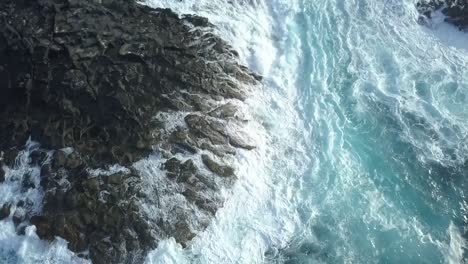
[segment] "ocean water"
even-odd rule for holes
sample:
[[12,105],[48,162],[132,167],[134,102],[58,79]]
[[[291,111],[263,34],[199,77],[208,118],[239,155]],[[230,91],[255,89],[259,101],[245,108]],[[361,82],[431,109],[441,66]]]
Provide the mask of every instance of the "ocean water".
[[[146,4],[155,7],[169,7],[180,13],[207,16],[216,27],[215,31],[239,51],[241,62],[265,77],[264,83],[252,91],[243,108],[250,122],[244,130],[258,146],[254,151],[241,151],[233,162],[239,178],[234,188],[223,193],[227,200],[210,226],[200,234],[184,249],[171,238],[165,240],[147,256],[146,263],[291,263],[468,263],[468,36],[445,23],[440,15],[427,26],[418,25],[418,16],[412,0],[185,0],[146,0]],[[65,241],[59,238],[51,244],[40,241],[31,226],[23,236],[16,236],[12,221],[0,221],[0,263],[86,263],[67,250]],[[40,210],[42,195],[39,190],[23,195],[16,180],[27,170],[38,179],[38,168],[27,167],[26,152],[19,158],[16,166],[7,170],[7,182],[0,186],[6,195],[1,201],[15,201],[20,194],[31,198],[31,210]],[[138,164],[147,174],[160,173],[156,155]],[[28,149],[38,146],[30,141]]]
[[265,77],[265,83],[246,103],[267,136],[255,154],[239,161],[242,177],[226,207],[218,213],[216,221],[184,251],[169,239],[148,257],[148,263],[317,263],[467,263],[468,211],[468,34],[461,33],[438,17],[427,27],[419,24],[414,1],[333,0],[319,1],[312,0],[188,1],[147,0],[151,6],[170,7],[181,13],[193,13],[208,17],[217,26],[216,30],[240,52],[242,61]]

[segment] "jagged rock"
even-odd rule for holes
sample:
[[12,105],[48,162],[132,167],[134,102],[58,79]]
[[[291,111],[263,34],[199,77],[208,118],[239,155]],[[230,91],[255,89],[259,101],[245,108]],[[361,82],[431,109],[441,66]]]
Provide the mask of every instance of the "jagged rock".
[[[180,99],[199,108],[216,96],[228,98],[243,98],[235,84],[226,79],[224,75],[238,76],[242,81],[254,82],[256,77],[231,61],[235,58],[226,44],[214,35],[206,35],[199,31],[191,31],[185,22],[169,10],[157,9],[134,5],[130,2],[110,1],[100,6],[93,1],[68,1],[48,0],[44,1],[34,1],[26,7],[7,1],[2,2],[2,21],[0,33],[3,47],[0,59],[4,74],[0,74],[0,85],[6,94],[0,102],[2,111],[0,136],[2,149],[20,145],[31,135],[46,148],[56,149],[71,146],[94,163],[106,163],[117,162],[127,164],[137,160],[150,151],[148,147],[156,143],[151,133],[156,124],[147,121],[158,111],[175,107],[165,104],[167,95],[172,100]],[[204,64],[204,60],[217,61],[217,63]],[[122,18],[126,20],[125,27],[120,24]],[[197,39],[196,45],[187,39]],[[214,43],[214,49],[207,49]],[[42,10],[40,15],[36,10]]]
[[204,154],[203,156],[202,154],[202,160],[205,165],[213,172],[221,176],[226,177],[230,177],[234,176],[234,170],[232,167],[224,165],[221,165],[216,162],[209,157],[209,156]]
[[229,141],[232,146],[239,148],[248,149],[246,150],[251,150],[255,149],[255,146],[252,145],[247,142],[246,141],[247,136],[246,135],[242,135],[238,132],[234,132],[236,133],[229,133],[228,138],[229,136]]
[[185,121],[188,125],[191,130],[195,135],[200,137],[209,139],[212,144],[218,145],[226,144],[228,140],[226,136],[222,131],[225,128],[220,124],[215,123],[204,117],[194,114],[190,114],[185,117]]
[[458,27],[459,29],[464,31],[468,29],[468,0],[420,0],[416,5],[417,10],[421,15],[419,19],[420,23],[426,23],[425,21],[432,18],[434,13],[439,10],[446,16],[445,21],[454,25]]
[[213,23],[212,25],[207,18],[191,15],[184,15],[184,19],[185,19],[191,23],[195,26],[200,27],[213,27]]
[[234,118],[236,114],[238,111],[238,106],[235,105],[231,103],[228,103],[216,108],[208,113],[211,116],[217,118],[224,118],[222,119],[229,118]]
[[[72,251],[79,252],[89,248],[89,256],[94,263],[141,263],[146,252],[156,247],[160,239],[171,236],[184,245],[209,224],[208,220],[223,203],[217,192],[220,185],[228,186],[234,173],[233,168],[218,163],[204,155],[203,162],[211,171],[221,176],[201,175],[192,159],[182,161],[176,158],[176,154],[199,155],[201,149],[208,150],[219,156],[235,154],[235,147],[251,149],[250,145],[226,131],[224,119],[235,119],[235,106],[224,104],[225,100],[243,100],[246,95],[240,84],[253,84],[262,79],[237,63],[237,54],[228,44],[212,33],[207,19],[195,16],[180,17],[168,9],[154,9],[125,0],[35,0],[27,1],[5,0],[0,3],[0,150],[5,151],[5,163],[11,167],[22,145],[29,137],[41,143],[43,149],[33,152],[30,158],[31,165],[41,165],[41,186],[44,192],[43,211],[41,215],[30,216],[24,209],[14,211],[13,220],[18,226],[28,221],[37,226],[37,233],[41,238],[51,240],[56,236],[66,238]],[[151,153],[156,145],[168,159],[163,166],[174,189],[165,190],[158,186],[150,193],[144,193],[145,183],[131,165]],[[184,210],[167,211],[175,221],[164,220],[162,216],[148,216],[141,208],[143,202],[158,206],[160,194],[173,195],[173,191],[182,196],[201,219],[190,219]],[[164,134],[164,124],[154,119],[159,113],[172,111],[196,111],[185,118],[188,127],[182,127]],[[105,175],[91,173],[91,169],[104,169],[115,163],[125,167],[126,171]],[[23,182],[23,190],[40,187],[26,175]],[[48,150],[53,151],[51,163],[46,162]]]
[[[137,216],[137,219],[132,219],[132,215],[138,214],[138,207],[128,207],[134,192],[129,190],[132,183],[139,176],[130,174],[118,173],[108,176],[97,176],[69,177],[71,187],[63,191],[64,202],[51,204],[46,202],[47,207],[43,216],[35,217],[30,221],[37,226],[38,234],[42,237],[49,239],[51,233],[62,237],[69,241],[69,249],[78,252],[82,251],[89,246],[90,253],[94,263],[104,263],[102,258],[107,257],[124,262],[133,259],[137,260],[143,257],[134,255],[140,250],[148,251],[153,245],[157,238],[153,237],[143,243],[139,239],[137,244],[138,248],[132,248],[137,252],[120,251],[121,246],[126,244],[126,238],[120,235],[121,230],[126,229],[135,231],[138,238],[149,236],[143,232],[148,232],[150,226],[141,226],[141,216]],[[107,239],[111,246],[109,249],[112,254],[106,251],[102,251],[102,241]],[[58,196],[57,192],[47,191],[45,200],[53,199]],[[56,181],[49,181],[50,185],[56,186]],[[50,186],[46,186],[45,190],[52,190]],[[57,223],[52,225],[49,223]]]
[[198,169],[197,168],[193,161],[189,159],[183,163],[176,158],[172,158],[170,159],[164,163],[164,167],[163,169],[167,170],[167,176],[176,180],[179,182],[186,182],[191,176],[196,174]]
[[196,144],[190,137],[187,129],[179,129],[173,132],[169,141],[170,145],[169,147],[172,154],[182,153],[186,153],[193,154],[197,153],[197,149],[195,148]]
[[229,145],[234,147],[247,149],[250,150],[254,149],[255,147],[249,144],[243,139],[235,133],[230,132],[226,129],[226,125],[217,119],[213,119],[212,117],[196,115],[197,114],[190,114],[185,117],[185,121],[190,129],[190,132],[196,137],[208,139],[209,143],[205,141],[198,141],[198,147],[203,149],[207,149],[213,152],[230,152]]

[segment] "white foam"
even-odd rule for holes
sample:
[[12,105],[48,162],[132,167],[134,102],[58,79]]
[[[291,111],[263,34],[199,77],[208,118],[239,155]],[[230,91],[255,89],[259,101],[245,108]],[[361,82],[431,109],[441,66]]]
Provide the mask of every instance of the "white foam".
[[428,33],[432,33],[442,43],[447,46],[450,46],[463,51],[468,52],[468,33],[461,31],[456,27],[446,22],[444,22],[447,17],[439,10],[439,11],[434,12],[431,21],[431,28]]
[[[146,1],[153,6],[172,7],[177,13],[195,13],[209,18],[217,27],[216,31],[240,53],[241,61],[266,77],[265,83],[269,87],[257,87],[249,94],[244,111],[249,120],[241,133],[249,136],[256,147],[253,151],[240,150],[236,159],[231,161],[239,178],[233,189],[227,193],[227,200],[223,208],[218,211],[216,218],[204,232],[198,234],[187,250],[183,250],[172,240],[167,240],[152,253],[148,263],[168,263],[172,260],[185,259],[192,262],[211,263],[258,263],[264,260],[266,252],[271,249],[284,247],[296,230],[298,218],[294,205],[290,202],[295,196],[294,183],[304,168],[305,158],[301,136],[303,129],[293,103],[295,91],[293,82],[288,82],[289,74],[295,74],[296,66],[295,61],[280,55],[276,46],[278,41],[285,41],[288,21],[293,15],[294,5],[281,1],[281,7],[262,1],[210,1],[206,0],[194,2],[186,1],[179,2],[178,1]],[[272,15],[286,14],[289,10],[291,13],[283,17],[284,21],[273,21]],[[228,128],[238,130],[237,126],[228,123]],[[272,6],[278,9],[271,11]],[[282,27],[275,29],[276,24]]]
[[447,231],[447,233],[450,238],[450,242],[449,247],[448,254],[446,254],[447,260],[446,258],[447,263],[451,264],[455,264],[464,263],[465,259],[464,258],[464,251],[468,249],[468,245],[464,238],[462,236],[458,228],[451,222]]
[[[436,162],[448,166],[458,166],[468,159],[466,139],[468,132],[468,126],[466,120],[468,112],[466,108],[468,91],[467,63],[468,59],[468,34],[461,32],[455,27],[443,21],[443,15],[437,12],[430,29],[415,22],[419,15],[414,6],[414,1],[388,1],[384,4],[378,2],[374,2],[368,16],[374,21],[353,21],[350,32],[375,32],[371,34],[350,34],[346,44],[352,46],[350,72],[358,77],[353,86],[353,95],[365,116],[370,101],[381,103],[389,108],[389,114],[399,118],[398,123],[403,129],[404,138],[416,149],[419,160],[424,163]],[[355,12],[356,7],[349,2],[349,12]],[[339,30],[350,30],[343,28]]]
[[79,258],[73,253],[68,250],[67,246],[68,242],[58,237],[57,239],[50,243],[42,240],[37,236],[35,226],[30,226],[26,228],[25,235],[17,236],[13,222],[10,220],[0,222],[0,263],[26,263],[30,264],[53,263],[87,264],[91,262]]
[[[30,153],[39,148],[39,144],[29,140],[26,145],[24,150],[19,153],[14,166],[10,168],[5,167],[6,173],[4,182],[0,184],[0,205],[8,204],[12,205],[10,216],[4,220],[0,221],[0,263],[68,263],[84,264],[89,262],[79,258],[67,248],[67,242],[60,238],[56,238],[52,243],[40,240],[36,233],[35,226],[27,226],[24,235],[18,235],[14,224],[12,220],[12,216],[16,210],[21,210],[33,215],[40,213],[42,209],[43,191],[40,185],[40,166],[30,166]],[[26,178],[34,184],[35,188],[23,189],[23,182]],[[14,206],[20,201],[24,201],[25,207],[18,207]],[[50,161],[50,152],[49,157],[46,162]]]
[[[390,102],[391,110],[421,115],[428,119],[422,138],[416,131],[411,120],[399,119],[404,138],[416,147],[421,161],[458,164],[466,159],[466,146],[457,146],[468,129],[466,125],[466,110],[460,102],[457,110],[452,103],[443,102],[454,96],[444,94],[444,86],[453,83],[467,83],[466,71],[461,66],[466,64],[466,37],[453,27],[445,28],[448,24],[436,22],[431,30],[420,26],[415,22],[418,15],[414,7],[414,1],[345,1],[342,7],[325,2],[312,4],[323,14],[330,12],[342,15],[351,15],[351,25],[328,19],[326,15],[296,21],[300,5],[298,1],[194,1],[149,0],[150,5],[170,7],[180,13],[195,13],[209,18],[217,27],[217,31],[240,52],[242,61],[265,76],[266,89],[254,91],[247,101],[252,119],[248,133],[259,147],[253,151],[241,151],[236,164],[240,178],[224,208],[219,211],[215,220],[206,231],[198,235],[187,250],[182,249],[172,240],[166,241],[152,260],[178,258],[201,263],[264,263],[266,251],[284,248],[295,234],[313,237],[309,230],[320,218],[320,210],[355,210],[349,221],[364,221],[380,231],[392,232],[418,245],[408,250],[434,250],[433,245],[442,252],[447,248],[447,242],[431,232],[424,223],[400,210],[398,204],[387,197],[371,177],[357,154],[348,149],[344,130],[350,117],[341,109],[336,109],[342,99],[337,94],[338,87],[331,83],[341,64],[349,60],[348,72],[359,79],[353,83],[352,97],[357,98],[357,106],[366,114],[369,98],[378,102]],[[298,100],[300,105],[309,105],[297,98],[296,81],[310,76],[300,76],[302,63],[311,60],[311,77],[312,94],[303,100],[315,100],[311,104],[314,119],[305,130],[296,111],[294,101]],[[344,250],[356,247],[349,237],[350,222],[339,221],[334,233],[348,246],[334,249],[349,262],[355,262],[361,257]],[[426,64],[427,71],[438,85],[429,98],[421,98],[413,81],[421,66]],[[325,145],[317,154],[315,146],[307,146],[313,155],[322,156],[322,160],[316,159],[309,179],[297,180],[309,160],[304,153],[302,137],[318,137],[316,144]],[[320,206],[315,204],[312,189],[299,198],[299,184],[318,184],[307,188],[327,191]],[[329,33],[338,35],[342,38],[337,50],[330,51],[325,39]],[[296,210],[299,203],[311,212],[310,219],[300,221]],[[450,79],[455,75],[434,76],[434,72],[448,71],[459,72],[459,80]],[[312,58],[304,58],[302,45],[316,45],[310,50]],[[456,260],[460,258],[459,242],[453,242],[452,253]],[[446,152],[448,148],[457,150],[455,162]],[[376,91],[365,90],[368,84],[375,84]],[[353,198],[363,204],[358,207],[350,203]],[[344,216],[337,212],[324,212],[336,217]],[[437,135],[428,140],[429,131],[433,131]],[[324,27],[334,32],[320,32]],[[400,68],[388,68],[396,63]],[[321,166],[331,166],[326,172]],[[376,257],[379,252],[368,252]],[[303,43],[302,34],[309,43]],[[382,37],[388,37],[382,46]],[[466,94],[461,90],[460,99]],[[300,32],[307,26],[307,32]],[[454,235],[452,241],[459,241]]]
[[118,173],[122,173],[126,174],[130,173],[130,170],[127,168],[118,164],[115,164],[113,165],[107,167],[109,168],[105,169],[100,168],[96,169],[87,169],[88,172],[93,176],[109,176]]
[[149,253],[145,261],[146,264],[186,264],[191,263],[181,254],[182,250],[181,245],[177,244],[175,240],[173,238],[160,242],[159,247],[155,250]]

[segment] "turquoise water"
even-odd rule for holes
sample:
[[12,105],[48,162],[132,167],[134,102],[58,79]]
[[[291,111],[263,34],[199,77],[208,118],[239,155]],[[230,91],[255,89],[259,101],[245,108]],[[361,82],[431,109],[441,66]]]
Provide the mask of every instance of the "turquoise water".
[[300,183],[299,213],[301,217],[302,230],[278,256],[287,263],[460,263],[467,258],[451,246],[461,242],[460,234],[452,232],[467,232],[466,197],[468,173],[467,152],[468,77],[466,50],[455,50],[433,38],[430,33],[416,26],[408,5],[394,1],[379,3],[372,1],[303,1],[288,32],[297,32],[300,43],[300,51],[304,56],[301,62],[301,72],[296,84],[299,91],[298,104],[303,119],[310,134],[310,152],[316,164],[311,164],[312,170],[304,175]]

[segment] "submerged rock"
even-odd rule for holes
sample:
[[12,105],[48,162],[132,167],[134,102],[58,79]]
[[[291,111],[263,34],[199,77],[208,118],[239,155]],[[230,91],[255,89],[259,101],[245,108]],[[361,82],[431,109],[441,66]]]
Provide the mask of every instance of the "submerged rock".
[[1,165],[0,163],[0,183],[4,182],[5,180],[5,174],[6,174],[2,166]]
[[433,18],[435,12],[439,11],[446,16],[445,21],[452,24],[456,26],[461,30],[464,31],[468,29],[468,0],[420,0],[416,5],[417,10],[421,15],[419,19],[420,23],[427,23],[426,20]]
[[8,217],[9,217],[11,210],[11,205],[9,204],[5,204],[5,206],[4,204],[0,210],[0,220],[2,220]]
[[[19,150],[29,137],[41,143],[42,148],[30,154],[30,165],[41,167],[40,186],[27,175],[23,176],[22,186],[25,192],[31,188],[42,188],[44,192],[43,213],[33,215],[23,208],[14,212],[13,221],[23,227],[28,221],[36,226],[38,235],[44,239],[51,240],[58,236],[65,238],[71,250],[78,252],[89,250],[89,256],[94,263],[141,263],[148,250],[154,249],[161,238],[172,237],[184,246],[199,232],[205,228],[223,202],[218,189],[232,185],[234,169],[203,155],[201,165],[194,162],[203,149],[219,157],[236,154],[236,148],[252,149],[253,146],[226,128],[229,122],[238,122],[235,105],[228,101],[243,100],[246,95],[246,86],[256,84],[261,78],[237,63],[237,53],[221,39],[213,34],[207,19],[195,16],[180,17],[169,9],[154,9],[125,0],[31,0],[5,0],[0,3],[0,148],[5,152],[5,163],[11,167]],[[153,151],[160,152],[165,159],[160,167],[165,173],[163,178],[148,179],[133,167],[133,163],[144,158]],[[180,112],[192,112],[185,117],[183,124],[173,129],[166,129],[165,121],[154,117],[161,113],[175,113]],[[168,206],[165,196],[175,197],[180,204]],[[105,172],[114,164],[121,166],[121,170]],[[0,165],[0,182],[4,181],[3,160]],[[9,206],[1,208],[1,216],[9,215]],[[178,154],[191,155],[194,159],[181,160]],[[149,213],[141,208],[152,207]]]

